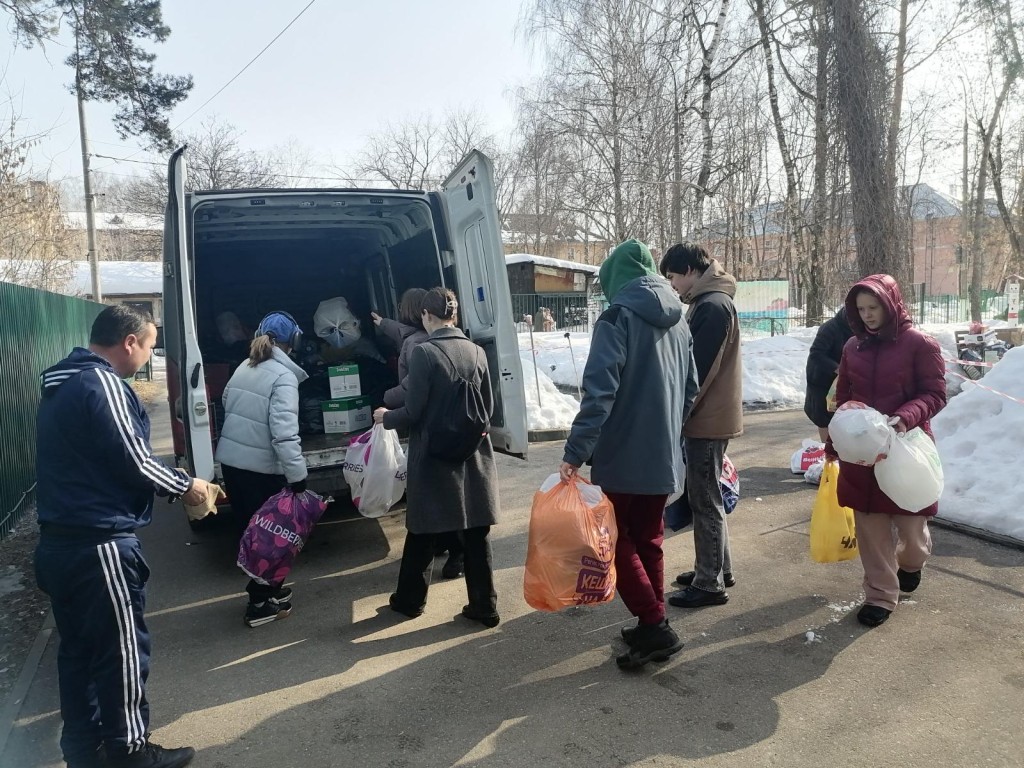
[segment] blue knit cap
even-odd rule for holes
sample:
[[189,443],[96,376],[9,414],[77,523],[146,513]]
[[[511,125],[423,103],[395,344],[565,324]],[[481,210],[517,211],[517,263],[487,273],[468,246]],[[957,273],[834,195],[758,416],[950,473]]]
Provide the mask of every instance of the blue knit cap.
[[271,312],[263,318],[255,334],[257,337],[263,335],[270,335],[273,341],[296,347],[301,339],[302,331],[296,322],[289,314],[282,312]]

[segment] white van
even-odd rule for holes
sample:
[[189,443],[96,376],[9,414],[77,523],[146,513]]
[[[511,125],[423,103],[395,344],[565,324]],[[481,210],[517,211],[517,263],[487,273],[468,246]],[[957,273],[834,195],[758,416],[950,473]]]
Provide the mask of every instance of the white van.
[[[491,161],[478,151],[470,153],[436,193],[413,190],[320,189],[217,190],[185,193],[186,161],[184,148],[177,150],[169,162],[169,190],[164,233],[164,338],[175,453],[179,465],[200,478],[213,479],[219,474],[214,459],[217,431],[223,418],[219,396],[239,357],[226,364],[216,318],[231,311],[250,333],[267,311],[282,310],[293,315],[305,333],[304,340],[315,339],[313,315],[321,301],[343,295],[361,322],[364,337],[375,340],[370,311],[395,319],[399,299],[406,288],[445,285],[460,298],[459,325],[486,353],[496,400],[491,435],[495,450],[525,457],[528,442],[522,369],[499,230]],[[313,489],[332,492],[345,488],[341,470],[350,437],[322,433],[302,436],[302,445]]]

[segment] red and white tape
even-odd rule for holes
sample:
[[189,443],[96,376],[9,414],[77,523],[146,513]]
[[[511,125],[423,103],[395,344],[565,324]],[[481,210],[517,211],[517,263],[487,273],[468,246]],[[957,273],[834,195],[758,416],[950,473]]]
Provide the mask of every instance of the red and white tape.
[[977,388],[987,391],[1003,398],[1019,404],[1024,405],[1024,399],[1018,398],[985,385],[973,380],[966,376],[954,371],[948,371],[949,374],[961,379]]

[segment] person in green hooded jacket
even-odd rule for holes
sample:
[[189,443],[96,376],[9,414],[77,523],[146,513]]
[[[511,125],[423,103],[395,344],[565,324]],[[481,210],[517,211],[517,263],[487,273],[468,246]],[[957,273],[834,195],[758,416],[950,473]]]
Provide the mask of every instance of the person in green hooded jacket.
[[581,465],[592,464],[592,481],[601,487],[614,507],[618,533],[615,555],[618,593],[639,624],[621,631],[630,650],[616,659],[621,668],[635,668],[654,660],[664,660],[682,648],[682,642],[665,620],[664,578],[662,544],[664,535],[663,514],[667,497],[682,486],[680,434],[698,389],[691,337],[681,303],[667,280],[658,275],[649,248],[635,239],[618,245],[601,266],[599,280],[610,305],[595,324],[590,352],[582,379],[583,398],[565,447],[560,473],[563,482],[573,482]]

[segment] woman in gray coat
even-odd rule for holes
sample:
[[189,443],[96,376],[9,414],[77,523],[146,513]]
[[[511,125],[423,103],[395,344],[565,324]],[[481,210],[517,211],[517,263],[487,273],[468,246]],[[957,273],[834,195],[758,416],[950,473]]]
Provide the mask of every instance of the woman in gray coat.
[[374,420],[389,429],[409,429],[410,437],[408,456],[406,536],[397,590],[390,598],[390,608],[413,619],[424,612],[432,567],[435,539],[442,534],[456,534],[464,547],[464,567],[469,603],[462,609],[462,616],[491,628],[499,624],[488,535],[491,526],[496,523],[498,504],[497,481],[491,441],[485,436],[477,450],[464,462],[452,463],[428,452],[428,415],[443,407],[444,395],[462,378],[478,384],[488,415],[493,411],[493,397],[485,354],[456,327],[458,302],[450,290],[435,287],[423,298],[422,323],[431,336],[411,353],[405,406],[395,410],[381,408],[374,412]]

